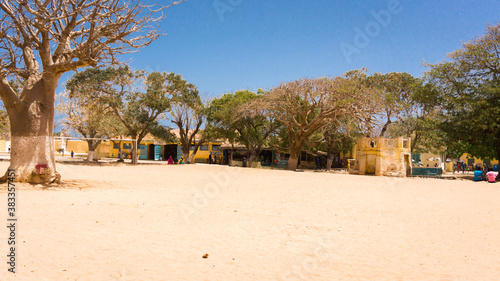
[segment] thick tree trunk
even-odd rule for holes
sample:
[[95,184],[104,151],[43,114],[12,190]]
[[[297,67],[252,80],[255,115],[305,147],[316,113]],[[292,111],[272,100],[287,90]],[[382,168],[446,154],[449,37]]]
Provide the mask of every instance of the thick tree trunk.
[[331,169],[332,164],[333,160],[333,154],[330,152],[327,153],[327,158],[326,171],[330,171]]
[[92,162],[96,161],[96,153],[95,151],[100,143],[100,141],[92,140],[87,140],[88,146],[88,153],[87,160],[88,162]]
[[[9,169],[15,170],[15,181],[20,182],[26,182],[38,184],[46,184],[60,181],[60,176],[56,171],[54,152],[55,148],[55,144],[53,136],[54,120],[55,93],[59,77],[52,77],[49,79],[42,79],[34,84],[32,88],[23,91],[23,104],[7,104],[5,105],[10,117],[11,133],[11,157]],[[7,173],[2,179],[6,178]]]
[[300,157],[301,149],[293,148],[291,148],[290,152],[290,156],[287,167],[287,170],[291,170],[293,171],[297,169],[299,157]]
[[190,146],[187,146],[183,145],[182,147],[183,157],[185,161],[186,164],[190,164],[191,163],[190,160],[191,160],[189,152],[190,152]]
[[248,153],[247,154],[248,159],[247,162],[247,167],[252,167],[252,163],[256,160],[256,155],[254,154],[256,154],[255,150],[248,150],[248,147],[247,149]]
[[187,161],[188,164],[194,163],[194,158],[196,154],[197,151],[195,149],[189,156],[188,160]]

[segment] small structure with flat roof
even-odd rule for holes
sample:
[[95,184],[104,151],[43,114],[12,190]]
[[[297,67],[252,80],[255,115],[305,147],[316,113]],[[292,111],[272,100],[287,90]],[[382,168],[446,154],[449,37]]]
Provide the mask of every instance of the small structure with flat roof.
[[357,147],[357,153],[354,168],[349,171],[352,174],[357,174],[361,175],[370,174],[377,176],[394,176],[405,177],[411,175],[411,152],[410,139],[402,138],[402,137],[394,139],[379,137],[381,138],[362,138],[358,140]]

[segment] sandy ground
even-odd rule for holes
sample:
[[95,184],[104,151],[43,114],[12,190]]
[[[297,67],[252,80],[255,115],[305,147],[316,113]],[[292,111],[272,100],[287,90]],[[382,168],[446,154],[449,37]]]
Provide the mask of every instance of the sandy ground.
[[[17,197],[16,260],[16,275],[7,271],[8,230],[5,226],[0,230],[1,280],[255,280],[500,280],[500,184],[477,183],[462,180],[400,179],[340,174],[249,169],[199,165],[84,166],[80,165],[57,165],[64,181],[60,187],[44,188],[40,186],[18,185]],[[0,219],[7,226],[7,193],[5,183],[0,190]],[[0,170],[6,170],[8,162],[1,162]]]

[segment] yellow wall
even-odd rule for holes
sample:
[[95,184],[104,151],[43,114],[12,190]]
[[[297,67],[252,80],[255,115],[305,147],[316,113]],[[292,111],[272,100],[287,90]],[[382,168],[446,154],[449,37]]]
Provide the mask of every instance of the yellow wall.
[[[421,155],[420,153],[420,158],[423,165],[426,166],[429,164],[429,167],[434,167],[434,164],[439,162],[437,161],[429,161],[426,159],[437,158],[441,157],[437,154],[427,153],[422,153]],[[481,168],[482,166],[483,168],[484,160],[477,158],[472,157],[468,154],[465,154],[460,157],[461,161],[462,159],[469,167],[469,159],[474,159],[474,164],[478,164]],[[445,170],[448,172],[453,172],[453,165],[456,164],[456,161],[452,161],[450,162],[446,162],[445,165]],[[494,165],[499,163],[498,160],[490,160],[490,165]]]
[[435,158],[440,159],[440,155],[436,154],[428,153],[421,153],[420,156],[421,163],[425,166],[423,167],[427,167],[427,164],[430,168],[434,168],[436,165],[437,164],[438,166],[436,167],[439,167],[439,163],[441,162],[437,161],[433,161],[429,160]]
[[[199,162],[203,162],[207,159],[208,159],[210,152],[218,152],[222,153],[222,150],[218,151],[214,151],[213,148],[214,145],[221,145],[221,142],[207,142],[209,143],[204,146],[208,146],[209,150],[206,150],[202,151],[201,148],[198,150],[194,158],[196,162],[197,158]],[[113,157],[117,158],[118,156],[118,148],[114,148],[113,142],[109,142],[110,146],[109,150],[110,150],[108,157]],[[149,147],[149,145],[154,144],[154,141],[150,140],[145,140],[140,143],[140,145],[145,145]],[[131,145],[129,146],[132,147],[132,142],[130,141],[123,141],[121,142],[122,148],[127,145]],[[128,155],[132,154],[131,153],[131,149],[122,149],[122,152],[127,154]],[[179,146],[180,148],[181,144],[179,143],[167,143],[170,144],[175,144]],[[141,155],[141,153],[146,153],[147,155],[147,151],[141,152],[140,149],[138,155]],[[192,153],[192,151],[190,151],[190,156]]]
[[[66,140],[66,147],[63,155],[68,155],[73,151],[75,155],[80,155],[80,156],[88,154],[88,143],[83,140]],[[108,141],[104,141],[96,148],[97,157],[109,157],[110,145]],[[56,155],[61,155],[63,154],[57,151],[61,146],[61,140],[55,140],[55,151]]]
[[6,141],[4,140],[0,140],[0,151],[5,152],[3,151],[8,151],[8,148],[6,146]]
[[[115,144],[117,145],[120,143],[117,141],[114,142],[110,141],[109,144],[109,149],[107,157],[111,157],[118,158],[119,149],[115,148]],[[122,141],[121,143],[122,149],[122,153],[128,154],[127,155],[127,156],[131,155],[131,154],[133,143],[132,141]],[[149,146],[150,144],[154,144],[154,141],[150,140],[144,140],[138,145],[144,145]],[[142,155],[140,149],[138,149],[138,155]],[[126,149],[124,147],[131,147]],[[142,153],[147,153],[147,151],[143,152]]]
[[[465,154],[459,159],[464,160],[468,165],[468,159],[474,159],[474,163],[479,164],[481,167],[484,163],[484,161],[485,160],[473,157],[472,158],[469,154]],[[498,165],[499,161],[497,160],[490,160],[490,165]]]
[[357,153],[355,165],[355,169],[350,171],[350,173],[367,174],[375,174],[376,176],[389,175],[408,175],[411,155],[410,148],[410,140],[402,138],[393,139],[379,138],[360,138],[357,143]]
[[[208,159],[209,157],[210,152],[214,151],[213,150],[213,146],[216,145],[221,145],[221,143],[217,142],[207,142],[209,143],[202,146],[201,145],[197,152],[194,158],[195,160],[198,159]],[[202,147],[207,147],[208,145],[208,150],[202,150],[201,151]],[[190,151],[190,155],[191,155],[193,151],[191,149]],[[223,152],[221,151],[216,151],[219,152]]]

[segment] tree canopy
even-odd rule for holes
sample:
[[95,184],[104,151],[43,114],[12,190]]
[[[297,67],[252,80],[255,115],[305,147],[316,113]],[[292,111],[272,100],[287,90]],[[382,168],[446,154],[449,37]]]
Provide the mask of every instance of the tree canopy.
[[[126,129],[126,133],[133,139],[137,139],[138,144],[149,132],[162,133],[164,138],[168,132],[160,129],[159,119],[170,109],[172,93],[176,92],[178,87],[177,83],[174,79],[177,75],[170,73],[153,72],[149,74],[139,71],[132,72],[127,66],[122,66],[117,68],[109,67],[105,69],[100,69],[90,68],[76,74],[67,82],[67,87],[70,97],[78,96],[82,99],[95,101],[109,108],[123,125]],[[137,163],[137,146],[135,142],[132,151],[132,163]],[[140,88],[144,88],[143,92]]]
[[291,170],[296,169],[301,150],[314,133],[329,123],[337,120],[343,116],[348,115],[363,123],[370,123],[373,118],[376,108],[373,101],[376,90],[368,88],[365,83],[366,75],[365,70],[356,70],[334,78],[302,79],[282,84],[264,95],[262,102],[256,103],[254,107],[264,107],[273,116],[287,128],[290,153],[290,159],[287,168]]
[[[119,0],[64,0],[8,1],[0,0],[0,96],[9,115],[12,143],[10,169],[16,169],[17,181],[37,183],[49,183],[59,181],[60,177],[55,167],[53,131],[54,127],[55,95],[59,80],[63,73],[81,68],[92,66],[96,67],[118,63],[120,55],[132,52],[150,44],[161,35],[156,24],[162,17],[161,11],[184,0],[163,5],[144,3],[140,0],[123,1]],[[18,92],[10,84],[11,79],[20,79],[22,87]],[[45,164],[47,168],[37,173],[36,164]],[[6,180],[7,174],[0,180]]]
[[248,155],[250,162],[255,161],[264,148],[272,146],[271,141],[271,137],[277,130],[280,124],[272,115],[268,114],[266,108],[250,106],[255,102],[259,103],[263,97],[264,91],[260,89],[257,93],[247,90],[243,90],[232,93],[228,93],[219,98],[214,99],[209,105],[208,114],[208,118],[212,125],[219,128],[219,136],[226,139],[232,143],[238,143],[244,145],[247,149]]
[[438,91],[433,103],[441,109],[442,122],[439,128],[446,134],[447,145],[455,150],[456,154],[467,153],[480,158],[500,158],[500,28],[500,24],[488,27],[485,35],[464,44],[462,48],[448,55],[448,60],[435,64],[429,64],[430,70],[425,74],[428,81],[434,85]]

